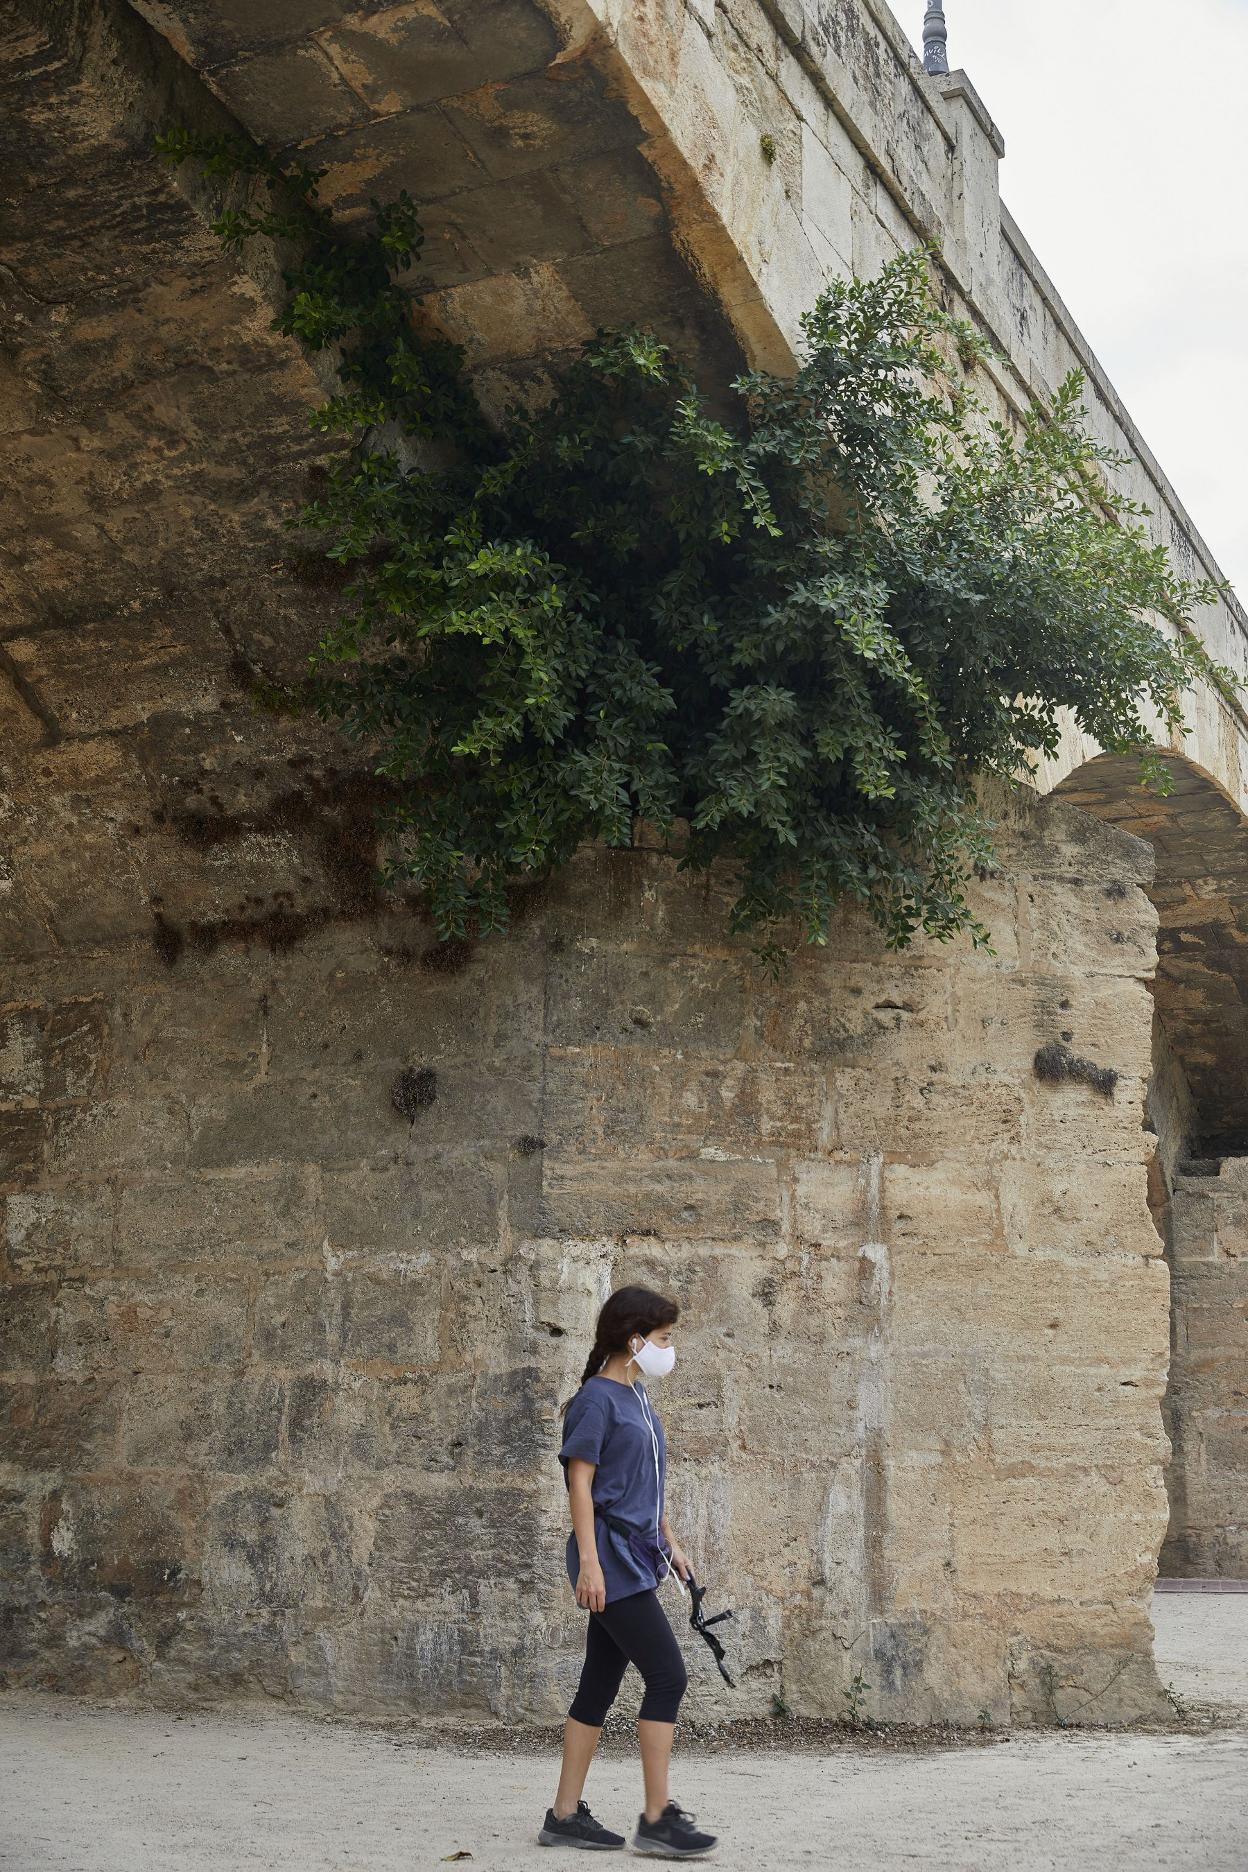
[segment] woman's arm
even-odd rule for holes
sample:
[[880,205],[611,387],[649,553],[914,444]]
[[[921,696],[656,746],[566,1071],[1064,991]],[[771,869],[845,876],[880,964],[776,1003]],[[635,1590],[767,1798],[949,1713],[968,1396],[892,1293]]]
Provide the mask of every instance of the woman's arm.
[[687,1580],[691,1575],[691,1566],[687,1556],[672,1533],[665,1511],[660,1522],[661,1532],[671,1551],[672,1565],[682,1580]]
[[576,1588],[576,1602],[587,1610],[601,1612],[605,1605],[605,1578],[597,1555],[594,1510],[591,1491],[597,1465],[579,1458],[571,1458],[568,1463],[569,1490],[572,1520],[579,1550],[580,1570]]

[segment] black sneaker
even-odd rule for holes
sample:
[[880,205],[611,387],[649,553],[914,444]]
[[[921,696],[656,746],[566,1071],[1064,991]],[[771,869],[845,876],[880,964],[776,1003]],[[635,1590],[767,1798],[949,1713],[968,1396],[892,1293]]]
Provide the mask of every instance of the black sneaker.
[[547,1810],[543,1826],[538,1836],[539,1843],[549,1846],[565,1846],[589,1850],[615,1850],[624,1848],[625,1838],[605,1828],[595,1819],[585,1801],[579,1800],[575,1813],[564,1819],[557,1818],[552,1808]]
[[632,1847],[639,1853],[676,1859],[702,1856],[711,1852],[717,1843],[717,1837],[696,1829],[694,1816],[684,1811],[673,1801],[669,1801],[659,1818],[653,1823],[646,1821],[644,1811],[639,1820]]

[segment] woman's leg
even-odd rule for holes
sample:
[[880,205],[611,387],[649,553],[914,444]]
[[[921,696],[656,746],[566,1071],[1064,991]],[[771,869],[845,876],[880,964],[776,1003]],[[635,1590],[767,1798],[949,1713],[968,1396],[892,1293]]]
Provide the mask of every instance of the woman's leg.
[[645,1818],[655,1822],[669,1801],[668,1775],[677,1711],[687,1685],[687,1675],[680,1649],[655,1591],[646,1591],[608,1604],[598,1617],[622,1654],[640,1671],[646,1687],[639,1713],[639,1737],[645,1789]]
[[590,1613],[586,1637],[586,1652],[579,1686],[566,1722],[561,1772],[553,1809],[557,1818],[564,1819],[574,1812],[581,1795],[606,1715],[619,1689],[628,1660],[601,1623],[599,1614]]
[[674,1738],[674,1722],[639,1720],[638,1729],[643,1778],[646,1821],[655,1822],[669,1803],[669,1770]]
[[576,1810],[601,1733],[601,1725],[586,1725],[569,1716],[566,1720],[560,1776],[552,1809],[558,1819],[566,1819]]

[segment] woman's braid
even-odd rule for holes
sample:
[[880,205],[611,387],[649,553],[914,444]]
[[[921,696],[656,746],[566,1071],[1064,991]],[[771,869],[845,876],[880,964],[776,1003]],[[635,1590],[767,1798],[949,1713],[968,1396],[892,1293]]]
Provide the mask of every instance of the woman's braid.
[[595,1338],[593,1346],[581,1377],[580,1383],[581,1387],[593,1376],[598,1373],[609,1354],[609,1348],[605,1346],[599,1338]]

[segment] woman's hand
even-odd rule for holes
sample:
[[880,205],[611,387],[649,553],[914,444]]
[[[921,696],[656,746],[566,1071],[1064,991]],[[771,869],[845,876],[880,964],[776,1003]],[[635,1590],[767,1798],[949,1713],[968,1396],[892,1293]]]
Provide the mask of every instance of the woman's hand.
[[575,1593],[577,1605],[592,1612],[602,1612],[606,1603],[604,1574],[601,1565],[596,1561],[587,1563],[583,1561],[580,1567]]
[[680,1545],[669,1538],[671,1565],[673,1569],[683,1581],[688,1581],[692,1574],[692,1569],[689,1559]]

